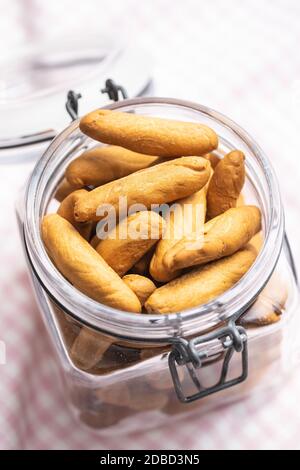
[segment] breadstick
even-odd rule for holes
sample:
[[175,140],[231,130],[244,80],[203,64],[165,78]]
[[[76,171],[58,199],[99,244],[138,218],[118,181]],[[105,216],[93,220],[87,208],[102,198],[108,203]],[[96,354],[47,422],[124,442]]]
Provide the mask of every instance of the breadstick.
[[61,202],[70,194],[77,189],[78,189],[78,186],[74,186],[69,183],[65,177],[61,182],[57,188],[54,196],[57,201]]
[[109,405],[116,405],[130,408],[136,411],[144,411],[162,408],[168,400],[168,395],[160,390],[155,390],[147,383],[143,381],[139,381],[135,380],[134,383],[129,381],[123,383],[121,387],[119,384],[111,385],[111,387],[107,387],[100,389],[98,389],[96,393],[98,398]]
[[239,320],[239,324],[240,324],[246,327],[254,327],[263,326],[275,323],[279,321],[283,312],[288,296],[288,291],[286,286],[281,278],[277,274],[273,274],[266,286],[259,295],[256,301],[243,315]]
[[161,346],[159,347],[152,347],[154,348],[145,347],[145,348],[141,350],[140,357],[142,361],[145,360],[150,359],[154,357],[160,356],[160,359],[164,359],[162,358],[167,355],[165,354],[170,352],[170,346]]
[[197,268],[174,280],[162,287],[155,290],[153,294],[149,297],[145,304],[148,313],[164,314],[177,312],[207,303],[232,287],[235,283],[239,281],[252,265],[257,255],[255,248],[249,245],[247,247],[230,256]]
[[141,411],[158,410],[162,408],[167,405],[168,399],[168,394],[164,391],[155,389],[149,386],[147,382],[143,380],[135,381],[133,386],[130,387],[131,396],[131,400],[128,405],[131,409],[137,411]]
[[165,157],[176,157],[194,155],[200,156],[210,152],[218,147],[218,138],[215,132],[205,125],[198,123],[177,121],[151,117],[134,114],[99,109],[88,114],[81,119],[80,124],[80,128],[83,133],[94,139],[107,144],[118,145],[143,154],[154,155]]
[[188,233],[192,234],[202,230],[205,222],[206,208],[206,193],[207,187],[205,186],[204,188],[188,197],[180,200],[175,203],[175,210],[170,212],[166,228],[163,239],[158,242],[156,249],[150,264],[150,273],[153,278],[160,282],[167,282],[179,276],[181,272],[181,270],[170,268],[163,263],[164,257],[168,251],[173,247]]
[[140,302],[136,296],[113,270],[77,231],[68,221],[56,214],[50,214],[43,218],[41,230],[44,243],[49,255],[57,268],[72,284],[82,292],[93,299],[111,307],[122,310],[136,312],[141,312],[141,307]]
[[70,355],[71,359],[75,364],[78,367],[84,370],[88,370],[95,366],[101,359],[106,350],[113,344],[114,340],[113,338],[105,336],[98,332],[92,330],[86,327],[83,327],[74,342],[70,351]]
[[159,157],[140,154],[118,146],[105,146],[94,148],[85,152],[70,163],[66,170],[66,178],[71,185],[76,185],[80,187],[87,186],[92,186],[96,187],[107,183],[113,180],[121,178],[137,171],[163,162],[163,159]]
[[233,254],[247,244],[257,232],[261,231],[261,214],[259,209],[255,206],[244,206],[233,208],[213,219],[204,225],[204,233],[203,237],[191,239],[186,237],[181,240],[166,253],[162,261],[168,269],[179,269],[206,263]]
[[221,160],[221,157],[220,157],[214,153],[211,153],[204,155],[204,157],[209,160],[212,168],[214,170]]
[[154,246],[149,250],[148,250],[142,258],[135,263],[131,270],[132,273],[137,274],[144,276],[147,276],[149,273],[150,262],[155,251],[155,246]]
[[91,428],[96,429],[100,429],[109,428],[115,425],[133,413],[127,408],[122,408],[121,406],[109,405],[105,403],[100,409],[98,406],[96,411],[90,411],[85,409],[80,412],[80,420],[84,423]]
[[128,286],[136,295],[140,301],[142,306],[143,306],[148,297],[153,293],[156,288],[155,284],[147,277],[135,274],[129,274],[122,277],[123,280]]
[[245,166],[244,162],[245,158],[243,153],[239,151],[232,151],[223,158],[217,166],[209,184],[207,195],[207,209],[209,218],[213,218],[231,208],[236,207],[236,203],[244,184],[245,178]]
[[80,326],[71,319],[72,318],[60,308],[52,301],[50,301],[56,317],[63,340],[68,350],[69,350],[74,342],[75,338],[77,337],[80,330]]
[[254,246],[258,253],[261,251],[264,241],[263,235],[261,231],[260,231],[251,239],[250,244]]
[[[164,370],[158,371],[155,371],[145,376],[145,380],[149,383],[151,387],[157,390],[173,390],[174,386],[171,375],[168,369]],[[181,383],[184,381],[185,375],[184,367],[178,367],[177,369],[180,382]]]
[[80,189],[73,192],[66,197],[61,203],[57,211],[59,215],[70,222],[77,230],[81,235],[84,239],[89,239],[92,229],[92,223],[88,222],[83,224],[76,222],[74,218],[74,206],[75,202],[89,192],[84,189]]
[[152,204],[161,204],[170,202],[188,196],[201,189],[208,181],[210,174],[210,165],[209,161],[202,157],[183,157],[178,159],[172,160],[138,172],[96,188],[75,204],[74,214],[76,221],[83,222],[101,219],[101,216],[97,215],[97,210],[102,207],[113,207],[118,215],[120,198],[126,196],[128,207],[137,203],[142,204],[146,208],[150,208]]
[[236,207],[240,207],[246,205],[244,196],[242,195],[244,194],[240,194],[236,202]]
[[162,236],[165,227],[165,223],[163,218],[155,212],[151,211],[142,211],[131,215],[119,223],[108,235],[108,237],[100,241],[95,249],[109,265],[121,276],[123,276]]

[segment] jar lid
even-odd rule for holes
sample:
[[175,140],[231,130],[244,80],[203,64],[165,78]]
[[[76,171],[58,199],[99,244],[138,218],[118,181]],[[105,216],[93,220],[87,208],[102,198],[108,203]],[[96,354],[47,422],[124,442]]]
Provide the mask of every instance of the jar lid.
[[[79,106],[79,114],[83,114],[95,106],[95,100],[102,107],[108,100],[107,95],[100,94],[105,85],[106,79],[112,78],[126,89],[129,96],[137,96],[150,84],[149,61],[138,48],[131,49],[122,47],[114,38],[93,34],[85,34],[71,35],[50,40],[29,46],[10,58],[0,62],[1,75],[0,86],[0,110],[2,118],[0,124],[0,157],[10,150],[51,140],[62,129],[70,122],[70,117],[66,111],[65,106],[68,91],[72,89],[82,96]],[[136,64],[139,64],[138,74]]]

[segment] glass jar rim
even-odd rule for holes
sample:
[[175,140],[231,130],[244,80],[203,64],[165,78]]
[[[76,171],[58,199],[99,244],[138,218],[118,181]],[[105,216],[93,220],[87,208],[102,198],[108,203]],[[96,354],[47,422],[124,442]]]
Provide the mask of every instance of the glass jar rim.
[[93,328],[122,337],[136,340],[157,342],[166,341],[175,336],[189,336],[195,333],[202,333],[230,319],[238,317],[253,301],[267,282],[275,267],[281,251],[284,229],[284,218],[277,178],[269,161],[264,153],[248,133],[233,121],[222,114],[209,108],[192,102],[168,98],[137,98],[122,101],[105,106],[104,109],[119,110],[130,107],[134,108],[140,105],[168,105],[195,111],[206,115],[228,128],[246,143],[251,149],[263,171],[268,188],[268,196],[270,200],[270,215],[264,244],[256,260],[248,272],[230,289],[208,303],[176,313],[161,315],[138,314],[118,310],[100,303],[86,296],[70,284],[57,270],[47,254],[40,235],[40,215],[37,196],[40,179],[53,154],[70,135],[78,129],[79,120],[75,121],[54,139],[34,169],[27,186],[25,197],[24,237],[27,255],[33,270],[41,285],[53,300],[78,321]]

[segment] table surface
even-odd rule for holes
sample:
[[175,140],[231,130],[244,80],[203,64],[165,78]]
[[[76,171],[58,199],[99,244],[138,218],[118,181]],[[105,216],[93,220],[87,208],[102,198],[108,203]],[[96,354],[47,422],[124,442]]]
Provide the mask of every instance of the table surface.
[[[193,100],[216,109],[228,115],[251,133],[268,155],[278,175],[286,211],[286,223],[297,266],[300,261],[300,246],[299,199],[300,173],[298,140],[300,93],[300,3],[296,0],[274,0],[270,2],[258,0],[212,0],[208,2],[193,0],[154,0],[147,2],[132,0],[105,2],[105,7],[95,0],[87,0],[74,4],[74,0],[54,0],[50,2],[39,0],[0,0],[0,53],[7,53],[30,38],[65,31],[71,31],[80,24],[110,32],[139,45],[152,56],[155,94]],[[14,202],[32,167],[32,161],[21,164],[1,164],[0,207],[0,261],[0,339],[6,344],[6,365],[0,365],[0,448],[7,449],[275,449],[300,448],[299,432],[300,428],[300,375],[298,371],[278,390],[271,393],[265,401],[253,396],[249,400],[183,422],[176,433],[166,428],[124,437],[101,438],[79,428],[70,415],[63,398],[54,356],[31,290],[21,249],[14,210]],[[66,14],[72,7],[72,15]]]

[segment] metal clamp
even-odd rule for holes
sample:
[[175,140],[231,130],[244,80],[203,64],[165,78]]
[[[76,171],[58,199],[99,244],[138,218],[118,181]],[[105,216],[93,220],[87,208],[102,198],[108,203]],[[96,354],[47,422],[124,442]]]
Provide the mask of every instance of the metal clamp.
[[102,94],[107,93],[110,99],[116,102],[119,101],[119,94],[120,92],[123,98],[123,99],[127,99],[128,97],[127,93],[124,87],[120,85],[118,85],[111,79],[107,79],[105,83],[105,88],[100,90]]
[[[119,96],[120,93],[122,95],[123,99],[127,99],[128,97],[127,93],[124,87],[115,83],[112,79],[107,79],[105,83],[105,88],[101,89],[101,93],[107,93],[110,99],[114,101],[119,101],[120,97]],[[78,118],[79,99],[83,96],[79,93],[77,93],[72,90],[70,90],[67,95],[67,100],[65,105],[68,113],[73,121]]]
[[[217,392],[234,386],[246,380],[248,373],[248,358],[247,337],[246,330],[240,326],[236,326],[235,322],[231,321],[227,326],[218,330],[203,336],[198,337],[188,341],[182,338],[177,339],[168,358],[169,366],[174,385],[175,391],[179,400],[183,403],[188,403],[200,399]],[[216,339],[220,341],[225,352],[223,364],[219,380],[215,385],[207,388],[202,387],[199,379],[195,371],[203,366],[203,360],[209,356],[207,350],[197,351],[196,346],[207,343]],[[177,369],[177,365],[181,366],[185,365],[194,384],[198,392],[193,395],[185,396],[179,377]],[[227,377],[230,361],[235,352],[240,353],[241,357],[242,371],[240,376],[227,381]]]
[[77,119],[78,117],[78,103],[79,99],[83,96],[79,93],[76,93],[72,90],[70,90],[67,95],[66,109],[68,113],[73,121]]

